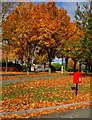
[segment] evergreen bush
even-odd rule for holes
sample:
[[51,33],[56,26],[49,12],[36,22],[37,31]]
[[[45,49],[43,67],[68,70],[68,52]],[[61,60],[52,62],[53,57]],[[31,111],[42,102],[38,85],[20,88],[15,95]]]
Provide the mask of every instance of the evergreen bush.
[[57,63],[52,63],[52,66],[53,70],[58,71],[62,70],[61,69],[61,64]]
[[23,71],[27,71],[27,65],[22,65],[22,69]]

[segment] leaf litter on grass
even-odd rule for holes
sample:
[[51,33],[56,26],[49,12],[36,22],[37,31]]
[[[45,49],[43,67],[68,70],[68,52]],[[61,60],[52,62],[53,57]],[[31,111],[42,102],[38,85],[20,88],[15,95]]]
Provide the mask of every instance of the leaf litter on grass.
[[[76,91],[71,90],[71,84],[73,80],[73,76],[66,76],[68,77],[63,77],[52,79],[44,80],[46,79],[40,80],[35,81],[37,80],[31,82],[23,81],[18,83],[14,83],[9,85],[4,85],[2,89],[2,104],[3,112],[21,111],[22,110],[32,109],[45,107],[59,105],[72,103],[85,101],[90,100],[90,88],[89,90],[90,84],[90,78],[88,77],[83,77],[83,81],[82,84],[79,85],[78,95],[76,97],[75,92]],[[85,82],[87,81],[88,85],[88,87],[85,86]]]

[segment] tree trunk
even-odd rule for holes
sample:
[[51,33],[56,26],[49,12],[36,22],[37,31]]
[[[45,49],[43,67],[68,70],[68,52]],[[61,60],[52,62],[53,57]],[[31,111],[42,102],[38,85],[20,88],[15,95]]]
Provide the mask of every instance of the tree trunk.
[[29,59],[28,57],[27,64],[27,75],[29,75],[30,74],[29,69],[30,66]]
[[61,73],[63,73],[63,56],[62,58],[62,64],[61,69]]
[[53,72],[51,70],[51,61],[49,59],[49,73]]
[[29,63],[29,72],[33,71],[31,69],[32,65],[33,64]]
[[15,60],[15,64],[17,64],[16,58]]
[[77,61],[75,59],[74,61],[74,72],[76,72],[76,65]]
[[30,56],[29,45],[28,47],[28,51],[27,55],[28,53],[27,58],[27,75],[31,74],[30,73]]
[[45,67],[46,63],[44,63],[44,73],[45,71]]
[[63,64],[63,56],[62,58],[62,66]]
[[66,57],[65,60],[65,68],[67,72],[68,64],[68,59],[70,58]]
[[79,66],[79,70],[81,73],[82,69],[82,64],[80,62]]
[[52,73],[51,67],[52,57],[52,48],[48,49],[50,48],[46,48],[46,49],[48,53],[49,66],[49,71],[47,72]]
[[8,70],[8,57],[6,57],[6,73]]
[[86,73],[87,72],[88,66],[86,61],[85,68]]
[[92,64],[91,67],[91,71],[89,72],[92,72]]
[[91,66],[89,64],[88,67],[89,73],[91,70]]

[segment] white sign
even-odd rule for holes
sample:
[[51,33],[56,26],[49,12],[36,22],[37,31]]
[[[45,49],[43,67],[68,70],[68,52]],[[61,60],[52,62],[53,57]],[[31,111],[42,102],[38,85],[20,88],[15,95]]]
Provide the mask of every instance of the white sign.
[[81,78],[79,78],[79,81],[81,81]]

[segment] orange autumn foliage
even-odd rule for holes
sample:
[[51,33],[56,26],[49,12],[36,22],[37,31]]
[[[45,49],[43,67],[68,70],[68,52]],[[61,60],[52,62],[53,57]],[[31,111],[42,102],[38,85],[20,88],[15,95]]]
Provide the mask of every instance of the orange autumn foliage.
[[[30,56],[34,55],[33,54],[33,52],[37,44],[43,46],[43,47],[48,54],[49,54],[50,54],[50,50],[47,51],[46,50],[48,48],[52,48],[54,52],[51,56],[55,56],[55,49],[58,45],[60,40],[60,43],[65,42],[65,37],[66,37],[65,33],[67,32],[68,26],[70,22],[70,18],[67,14],[67,11],[64,9],[57,8],[55,2],[50,2],[46,3],[42,3],[41,5],[35,5],[32,3],[20,3],[19,6],[14,9],[9,16],[7,16],[5,21],[3,21],[2,28],[4,32],[3,31],[3,36],[5,44],[7,43],[6,38],[8,38],[10,48],[9,49],[13,55],[14,52],[17,56],[18,54],[17,58],[24,55],[27,57],[28,55],[27,50],[28,52],[28,46],[30,50]],[[7,49],[6,47],[5,49]],[[49,51],[49,53],[47,52]],[[9,36],[11,37],[8,37]]]

